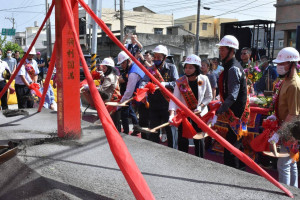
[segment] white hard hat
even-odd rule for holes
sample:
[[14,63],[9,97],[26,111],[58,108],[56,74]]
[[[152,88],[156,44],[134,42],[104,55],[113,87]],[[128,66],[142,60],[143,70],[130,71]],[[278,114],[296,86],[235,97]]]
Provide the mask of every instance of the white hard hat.
[[118,55],[118,63],[116,64],[120,65],[122,63],[126,60],[130,58],[124,51],[121,51]]
[[166,57],[168,55],[168,51],[166,47],[162,45],[159,45],[155,47],[153,51],[153,53],[160,53],[165,55]]
[[194,64],[199,66],[200,68],[201,66],[201,58],[198,56],[194,54],[190,54],[192,55],[189,55],[183,63],[184,64]]
[[[36,51],[34,46],[33,46],[29,54],[34,55],[36,55]],[[30,46],[26,46],[24,52],[27,52]]]
[[105,58],[101,63],[100,65],[104,65],[114,67],[114,61],[110,58]]
[[215,45],[218,46],[225,46],[230,47],[235,49],[239,49],[239,43],[236,37],[235,37],[231,35],[225,35],[218,44]]
[[286,47],[279,51],[279,52],[275,60],[272,61],[275,63],[292,62],[296,62],[300,60],[299,52],[294,48],[292,47]]

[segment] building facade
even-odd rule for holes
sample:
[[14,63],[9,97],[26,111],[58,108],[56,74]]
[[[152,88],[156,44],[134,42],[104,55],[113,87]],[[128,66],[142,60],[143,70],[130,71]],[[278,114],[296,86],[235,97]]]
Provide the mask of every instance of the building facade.
[[[223,18],[214,18],[214,16],[206,15],[200,15],[199,38],[200,37],[215,37],[220,38],[220,25],[221,23],[238,21],[237,19]],[[191,15],[193,16],[189,16],[181,18],[175,19],[174,22],[175,26],[182,26],[184,29],[196,34],[197,22],[197,15]]]
[[277,0],[277,2],[274,6],[276,7],[276,30],[279,31],[284,31],[284,47],[290,46],[292,47],[296,47],[296,32],[297,26],[300,26],[300,17],[299,13],[300,7],[300,0]]

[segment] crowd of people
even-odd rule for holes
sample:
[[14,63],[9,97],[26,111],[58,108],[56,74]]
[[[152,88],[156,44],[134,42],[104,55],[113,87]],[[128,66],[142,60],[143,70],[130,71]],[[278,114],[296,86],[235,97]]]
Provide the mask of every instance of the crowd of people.
[[[162,45],[158,45],[152,50],[144,50],[136,35],[131,35],[131,42],[127,45],[128,35],[124,39],[124,44],[128,50],[154,77],[158,81],[189,109],[199,116],[203,116],[210,111],[208,106],[212,101],[221,104],[214,116],[209,121],[213,129],[221,121],[225,124],[226,134],[224,138],[237,149],[243,150],[242,138],[247,134],[247,127],[251,110],[251,98],[273,90],[272,109],[268,108],[271,114],[265,118],[268,122],[277,124],[278,129],[264,129],[269,131],[263,142],[276,143],[281,146],[281,153],[286,152],[290,157],[279,157],[277,165],[279,176],[279,181],[293,186],[298,187],[298,177],[297,164],[299,152],[298,139],[300,138],[299,134],[300,96],[300,80],[297,72],[300,59],[298,51],[291,47],[283,48],[278,54],[275,60],[271,62],[267,56],[260,56],[259,61],[253,61],[251,48],[246,47],[242,48],[239,62],[236,57],[236,52],[240,49],[238,40],[232,35],[225,35],[217,45],[219,49],[219,58],[205,59],[201,60],[199,56],[192,54],[185,56],[178,66],[168,60],[168,49]],[[175,117],[183,112],[157,85],[154,90],[146,95],[141,101],[135,101],[133,98],[138,90],[153,82],[125,52],[121,51],[118,55],[116,63],[112,57],[105,58],[97,68],[93,76],[100,80],[99,93],[104,102],[117,102],[119,106],[106,106],[119,132],[127,134],[131,133],[129,121],[136,126],[154,129],[165,123],[168,124],[154,133],[141,132],[141,138],[157,143],[167,141],[167,146],[188,153],[190,140],[192,138],[195,146],[195,155],[204,158],[205,152],[205,138],[194,138],[187,135],[183,122],[177,126],[173,125]],[[15,89],[19,108],[33,108],[32,94],[33,84],[42,81],[45,63],[38,52],[33,48],[15,79]],[[1,60],[2,51],[0,49],[0,90],[4,87],[10,74],[14,72],[20,59],[19,52],[15,52],[15,58],[12,58],[12,52],[8,49],[6,60]],[[245,170],[245,165],[228,150],[224,148],[224,164],[238,169]],[[201,127],[188,117],[187,120],[195,133],[202,133]],[[45,106],[52,109],[53,94],[50,90],[48,99]],[[2,109],[7,109],[7,92],[1,99]],[[136,129],[130,134],[135,136],[140,132]],[[261,75],[257,80],[253,78],[259,71]],[[88,94],[89,88],[85,86],[82,91]],[[277,148],[269,149],[276,153]],[[255,68],[254,74],[248,72]],[[10,92],[14,93],[14,89],[10,87]],[[128,106],[121,106],[124,102]],[[254,139],[257,144],[258,137]],[[89,97],[87,101],[93,101]],[[270,63],[275,63],[276,67]]]
[[[247,126],[250,114],[250,98],[257,95],[261,95],[267,90],[273,90],[275,82],[279,78],[283,80],[278,98],[274,100],[276,105],[270,112],[276,113],[271,117],[266,116],[266,120],[272,120],[277,122],[279,127],[294,123],[300,111],[300,84],[297,72],[297,64],[300,60],[298,51],[290,47],[282,49],[273,63],[277,64],[276,68],[267,56],[261,56],[260,60],[253,62],[251,48],[246,47],[241,49],[240,62],[235,58],[236,52],[239,48],[239,41],[233,36],[226,34],[218,44],[220,59],[216,58],[201,60],[199,56],[193,54],[185,56],[177,67],[167,60],[168,50],[164,45],[158,45],[152,50],[142,51],[142,45],[138,40],[136,35],[131,35],[131,44],[124,44],[132,55],[166,88],[178,99],[192,111],[203,116],[208,112],[208,104],[213,101],[218,101],[220,106],[215,115],[210,122],[213,129],[220,119],[225,120],[227,132],[225,138],[228,142],[238,149],[243,150],[242,138],[247,132]],[[123,50],[118,56],[117,64],[120,68],[116,67],[110,58],[105,58],[98,69],[103,85],[99,87],[99,91],[104,101],[114,101],[125,102],[129,105],[125,107],[117,107],[113,113],[114,122],[118,130],[127,134],[130,132],[128,120],[131,119],[133,124],[152,129],[169,122],[168,124],[154,133],[150,133],[141,131],[141,138],[157,143],[167,141],[168,146],[185,152],[189,151],[189,137],[184,133],[182,123],[177,128],[172,124],[177,114],[182,112],[179,108],[158,86],[153,93],[149,93],[144,99],[138,102],[131,99],[137,90],[146,86],[151,80]],[[297,160],[289,158],[279,159],[278,164],[279,180],[284,183],[298,187],[295,164]],[[228,150],[224,148],[224,164],[238,169],[245,170],[245,165]],[[279,135],[276,137],[295,141],[299,136],[295,137],[289,129],[272,131],[267,138],[268,141],[274,135]],[[205,139],[193,138],[195,155],[203,158],[205,151]],[[254,63],[261,74],[259,80],[248,83],[250,79],[248,72]],[[295,152],[298,147],[295,142],[292,151],[291,147],[279,142],[282,152]],[[202,133],[201,128],[192,119],[187,119],[196,133]],[[104,90],[116,96],[103,96]],[[137,135],[139,129],[134,129],[131,135]],[[106,71],[106,68],[119,69],[115,70]],[[105,63],[107,59],[111,60],[110,64]],[[107,88],[108,83],[111,87],[109,92]],[[115,78],[107,78],[111,75]],[[290,169],[291,173],[287,173]]]
[[[17,101],[18,105],[18,109],[29,108],[33,108],[35,103],[40,99],[35,97],[43,91],[43,81],[44,77],[45,61],[41,56],[41,52],[36,52],[34,46],[29,53],[24,63],[21,67],[15,78],[14,83],[14,88],[12,83],[10,86],[8,92],[5,92],[1,99],[1,107],[3,111],[9,108],[7,104],[8,100],[8,94],[16,94]],[[13,73],[15,73],[18,64],[21,60],[19,51],[14,52],[8,48],[6,51],[6,58],[2,59],[1,60],[3,52],[0,48],[0,74],[3,74],[0,78],[0,91],[3,89]],[[54,93],[52,87],[50,86],[47,92],[44,104],[44,107],[49,109],[56,110],[56,103],[54,99]],[[30,47],[26,45],[25,52],[27,52]]]

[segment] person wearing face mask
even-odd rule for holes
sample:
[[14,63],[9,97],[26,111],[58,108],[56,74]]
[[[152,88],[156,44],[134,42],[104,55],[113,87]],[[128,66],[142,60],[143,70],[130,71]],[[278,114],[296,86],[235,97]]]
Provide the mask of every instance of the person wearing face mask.
[[287,122],[294,118],[296,116],[300,114],[300,78],[298,77],[296,69],[297,63],[300,59],[299,52],[295,48],[291,47],[286,47],[279,52],[275,60],[272,61],[277,64],[277,72],[280,76],[284,78],[280,86],[278,102],[276,107],[276,101],[275,104],[275,109],[278,108],[275,112],[278,118],[280,124]]
[[[6,61],[1,60],[2,56],[2,49],[0,49],[0,92],[1,92],[3,88],[4,88],[6,84],[6,80],[10,78],[10,69]],[[5,92],[1,98],[1,106],[2,110],[4,110],[8,109],[7,98],[8,92]],[[10,85],[9,90],[10,88],[10,93],[14,93],[14,90]]]
[[11,72],[14,73],[15,69],[16,69],[17,63],[16,59],[12,57],[12,52],[9,48],[6,53],[7,57],[4,59],[2,60],[8,63],[6,64],[10,65],[9,66]]
[[[162,85],[171,91],[173,91],[176,83],[175,81],[179,78],[176,66],[173,64],[165,62],[166,58],[168,54],[168,51],[166,47],[162,45],[159,45],[153,49],[154,56],[153,61],[154,65],[148,69],[153,76],[159,81],[160,81]],[[156,127],[164,123],[168,122],[169,116],[169,100],[168,96],[163,93],[158,89],[152,94],[148,94],[149,108],[149,114],[150,128]],[[168,147],[173,147],[173,143],[171,127],[169,125],[165,128],[167,135]],[[154,133],[150,135],[149,140],[159,143],[160,139],[159,137],[159,133]]]
[[[296,120],[300,113],[300,79],[297,74],[296,68],[297,64],[300,60],[300,56],[298,51],[292,47],[286,47],[281,50],[278,54],[276,58],[273,62],[277,64],[277,72],[283,79],[278,86],[278,94],[277,98],[274,98],[275,104],[275,116],[270,116],[269,118],[273,117],[274,120],[277,120],[279,126],[284,127],[292,121]],[[292,153],[289,157],[279,158],[278,157],[277,168],[279,176],[279,182],[296,187],[298,187],[298,177],[297,162],[298,160]],[[297,144],[291,145],[292,143],[285,147],[285,143],[282,140],[281,145],[281,152],[285,153],[288,152],[297,152],[299,148]],[[270,140],[274,137],[277,133],[275,133]],[[298,131],[298,135],[300,134]],[[274,142],[277,143],[278,141]]]
[[[124,51],[121,51],[118,55],[118,63],[116,64],[120,65],[123,71],[122,77],[119,80],[121,84],[126,85],[126,87],[122,87],[121,92],[122,98],[119,103],[121,103],[131,98],[136,90],[138,88],[142,78],[146,75],[145,74],[130,58]],[[134,124],[138,124],[138,121],[136,116],[132,108],[131,103],[129,103],[129,105],[130,106],[121,108],[121,116],[122,124],[124,131],[125,135],[129,133],[129,125],[128,118],[130,114],[131,116],[133,125]]]
[[[37,63],[33,58],[36,54],[35,48],[33,46],[32,48],[27,57],[27,58],[22,66],[15,79],[15,86],[17,99],[18,103],[18,107],[19,109],[26,108],[33,108],[34,102],[31,92],[32,88],[32,83],[37,83],[39,71]],[[26,46],[25,51],[26,52],[28,51],[29,47],[30,46]]]
[[[249,117],[250,113],[249,102],[247,91],[246,79],[244,71],[242,67],[235,57],[235,52],[239,47],[239,42],[234,36],[230,35],[225,35],[222,39],[217,46],[219,46],[219,53],[222,60],[224,71],[220,74],[219,79],[219,85],[220,99],[222,103],[220,107],[216,113],[217,119],[226,123],[228,130],[226,134],[226,140],[238,149],[243,150],[242,140],[241,139],[243,135],[243,131],[246,131],[246,127]],[[229,151],[226,149],[224,149],[224,164],[235,168],[244,170],[246,165],[242,162]]]
[[[199,111],[202,112],[211,100],[213,96],[209,80],[207,76],[200,74],[201,60],[198,56],[193,54],[188,56],[183,64],[184,64],[184,73],[185,75],[176,80],[176,85],[174,91],[174,96],[184,103],[188,108],[195,112]],[[178,150],[183,151],[187,153],[189,148],[189,143],[188,138],[183,137],[182,124],[178,128]],[[194,138],[195,150],[195,154],[196,156],[204,158],[204,154],[205,150],[204,145],[204,139],[198,140]],[[169,106],[169,110],[170,114],[169,121],[172,122],[172,120],[178,107],[171,99]],[[192,120],[188,120],[192,123],[194,129],[198,132],[201,132],[201,130]]]

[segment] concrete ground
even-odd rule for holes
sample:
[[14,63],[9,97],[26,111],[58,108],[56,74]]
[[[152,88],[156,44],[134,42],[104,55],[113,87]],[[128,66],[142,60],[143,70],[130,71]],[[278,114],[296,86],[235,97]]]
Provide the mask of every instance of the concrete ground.
[[[57,126],[56,112],[44,110],[40,113],[36,113],[36,109],[29,109],[29,117],[19,116],[7,118],[0,113],[0,144],[5,144],[11,140],[23,143],[19,146],[20,151],[17,156],[0,165],[1,176],[0,183],[0,199],[135,199],[111,152],[101,125],[96,122],[95,111],[88,109],[83,117],[82,126],[82,138],[75,140],[58,139],[56,134]],[[241,171],[170,148],[135,137],[122,134],[122,137],[156,199],[286,199],[290,199],[283,192],[262,177]],[[300,199],[299,189],[286,186],[294,195],[296,199]],[[84,120],[96,123],[89,123]]]

